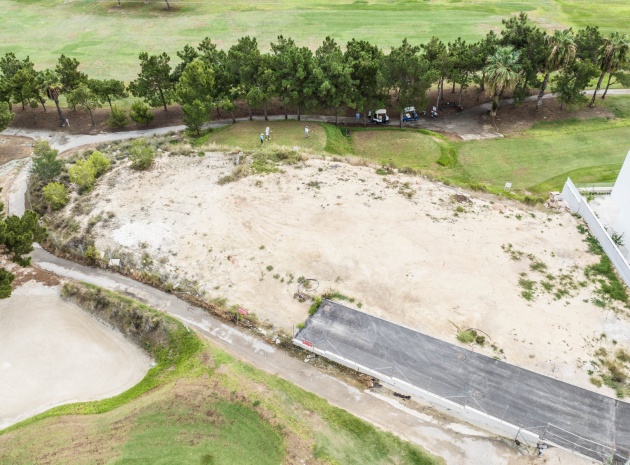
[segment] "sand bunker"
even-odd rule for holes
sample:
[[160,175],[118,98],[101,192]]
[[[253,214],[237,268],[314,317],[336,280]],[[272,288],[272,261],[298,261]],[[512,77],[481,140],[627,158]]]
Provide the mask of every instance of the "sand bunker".
[[138,383],[145,376],[151,361],[147,354],[127,340],[119,333],[100,323],[75,305],[59,298],[57,287],[47,287],[32,281],[14,291],[12,298],[0,301],[0,429],[57,405],[77,401],[84,401],[105,398],[118,394]]

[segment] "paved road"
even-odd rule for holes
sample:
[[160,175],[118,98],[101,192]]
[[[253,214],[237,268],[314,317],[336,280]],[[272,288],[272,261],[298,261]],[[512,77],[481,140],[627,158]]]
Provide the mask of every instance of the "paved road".
[[[354,415],[423,447],[436,455],[442,456],[448,465],[523,465],[529,462],[516,447],[473,428],[437,416],[433,417],[407,408],[396,402],[388,395],[359,390],[344,383],[301,360],[295,358],[254,336],[224,323],[199,308],[192,306],[174,296],[115,273],[88,267],[54,256],[37,246],[31,255],[34,266],[62,276],[93,284],[132,296],[174,316],[240,359],[244,360],[260,369],[281,377],[327,400],[332,404],[348,411]],[[549,451],[549,457],[567,464],[570,459],[574,465],[586,465],[592,463],[571,456],[559,450]],[[429,409],[427,413],[434,413]]]
[[[336,354],[383,374],[382,378],[395,377],[462,405],[466,405],[517,426],[540,434],[549,423],[545,437],[558,444],[597,459],[610,452],[605,446],[616,445],[622,463],[627,460],[630,447],[630,404],[583,389],[456,346],[403,327],[332,302],[324,301],[316,314],[309,319],[305,328],[299,332],[295,339],[310,341],[316,348]],[[573,433],[591,441],[579,440],[567,432]]]

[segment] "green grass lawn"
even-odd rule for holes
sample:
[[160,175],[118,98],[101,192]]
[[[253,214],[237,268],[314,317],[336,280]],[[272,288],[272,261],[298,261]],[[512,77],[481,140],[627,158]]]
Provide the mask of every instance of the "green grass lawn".
[[398,130],[379,129],[375,130],[354,131],[351,136],[355,155],[365,158],[374,163],[385,165],[392,163],[399,167],[406,167],[418,169],[436,168],[436,162],[441,154],[439,139],[421,132],[412,130]]
[[[402,168],[408,168],[460,184],[484,184],[494,192],[501,191],[506,182],[511,182],[515,191],[525,191],[544,196],[550,191],[561,190],[566,177],[570,177],[577,183],[608,183],[614,181],[630,147],[630,98],[626,96],[610,96],[605,100],[597,102],[613,111],[614,118],[571,119],[538,123],[521,135],[506,138],[460,142],[449,141],[428,131],[392,128],[354,128],[350,130],[350,138],[346,137],[344,130],[333,125],[310,123],[311,137],[306,141],[303,136],[303,124],[294,121],[269,123],[249,122],[228,126],[203,137],[200,141],[251,150],[259,147],[258,137],[268,123],[272,129],[272,142],[265,142],[267,148],[277,148],[297,145],[312,152],[362,157],[377,165],[392,165]],[[436,162],[447,157],[454,155],[456,161],[450,166],[441,166]]]
[[514,189],[524,189],[537,194],[545,194],[552,190],[560,190],[568,176],[578,183],[614,182],[630,147],[630,98],[622,96],[610,96],[597,103],[608,107],[615,114],[615,118],[571,119],[537,124],[521,136],[499,139],[469,141],[455,144],[462,169],[470,178],[497,188],[501,187],[511,181]]
[[490,28],[500,29],[501,19],[523,10],[544,28],[597,25],[606,33],[615,30],[630,32],[630,6],[626,0],[608,0],[604,3],[584,0],[509,2],[502,0],[482,0],[475,2],[456,0],[371,0],[328,0],[324,2],[301,2],[297,0],[278,0],[270,3],[251,0],[186,2],[171,2],[174,11],[167,13],[164,1],[122,3],[119,8],[116,1],[8,0],[3,3],[3,18],[0,30],[0,55],[10,51],[22,56],[28,55],[40,67],[52,66],[62,52],[83,62],[83,69],[94,77],[132,80],[138,71],[137,58],[140,51],[155,53],[166,51],[176,59],[175,52],[188,43],[197,44],[207,35],[221,47],[228,48],[241,36],[248,35],[256,37],[264,51],[279,34],[294,38],[299,44],[316,48],[328,34],[343,43],[353,38],[369,40],[385,48],[399,44],[405,36],[413,43],[424,43],[435,34],[447,43],[460,36],[467,40],[476,40],[484,36]]
[[[237,147],[246,150],[254,150],[260,148],[260,134],[265,132],[266,127],[270,127],[271,137],[269,141],[265,140],[264,148],[268,149],[292,147],[297,146],[302,150],[317,152],[322,152],[326,144],[326,133],[322,125],[313,122],[283,121],[266,122],[262,121],[254,121],[230,125],[214,131],[201,140],[210,144],[214,143],[220,146]],[[305,126],[309,126],[309,137],[305,138]]]

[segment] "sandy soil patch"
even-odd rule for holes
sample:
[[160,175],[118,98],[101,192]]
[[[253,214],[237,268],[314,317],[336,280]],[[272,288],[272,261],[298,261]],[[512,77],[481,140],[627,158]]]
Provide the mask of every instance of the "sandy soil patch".
[[[592,304],[593,286],[584,282],[584,267],[598,260],[588,252],[571,214],[525,209],[521,204],[501,204],[495,199],[455,197],[456,189],[415,177],[401,175],[379,176],[370,168],[317,160],[264,177],[253,176],[221,187],[215,182],[233,169],[230,160],[222,154],[209,153],[204,158],[160,158],[152,171],[140,173],[121,167],[108,174],[92,194],[95,204],[89,216],[113,211],[116,216],[93,227],[98,249],[130,252],[151,271],[167,274],[175,285],[185,279],[196,280],[209,295],[225,297],[256,312],[261,317],[288,329],[306,319],[308,306],[295,300],[298,276],[319,280],[318,292],[334,289],[352,298],[365,311],[450,342],[455,342],[456,327],[480,329],[490,336],[485,348],[472,347],[524,367],[595,390],[588,380],[589,360],[601,334],[615,332],[620,344],[630,344],[629,323]],[[555,280],[556,291],[563,274],[574,286],[570,293],[559,298],[539,287],[543,280]],[[532,301],[523,299],[518,281],[522,278],[538,283]],[[532,271],[530,266],[538,261],[546,265],[543,272]],[[88,215],[78,218],[87,225]]]
[[115,395],[138,383],[144,376],[150,365],[150,359],[143,351],[125,339],[123,335],[103,325],[75,305],[61,299],[58,295],[58,287],[48,287],[34,281],[30,281],[14,291],[10,299],[0,301],[0,400],[0,429],[55,406],[70,402],[100,399]]

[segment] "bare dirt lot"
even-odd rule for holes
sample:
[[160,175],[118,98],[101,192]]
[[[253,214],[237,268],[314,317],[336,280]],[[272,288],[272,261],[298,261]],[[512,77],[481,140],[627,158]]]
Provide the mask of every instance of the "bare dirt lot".
[[14,291],[10,299],[0,301],[0,412],[0,429],[55,406],[70,402],[93,400],[109,397],[124,391],[139,382],[144,376],[149,367],[150,361],[147,355],[117,332],[105,326],[74,305],[61,299],[58,294],[58,286],[50,287],[36,281],[29,281]]
[[594,287],[584,276],[584,267],[599,259],[589,253],[577,226],[577,220],[567,213],[528,209],[520,204],[501,204],[490,198],[470,198],[449,187],[420,178],[397,174],[380,177],[373,168],[315,159],[268,176],[251,176],[235,183],[218,185],[216,180],[232,171],[232,161],[222,153],[208,153],[203,157],[161,157],[150,172],[139,173],[122,166],[109,173],[90,195],[90,213],[76,218],[86,226],[93,217],[105,219],[93,226],[97,249],[133,253],[138,267],[168,275],[173,284],[195,280],[211,297],[223,297],[286,329],[306,320],[309,303],[300,303],[294,298],[299,277],[318,279],[317,293],[334,290],[354,299],[349,305],[453,343],[458,329],[476,328],[488,334],[485,347],[474,344],[471,348],[590,389],[589,375],[591,355],[604,334],[621,346],[630,344],[630,325],[613,311],[593,305]]

